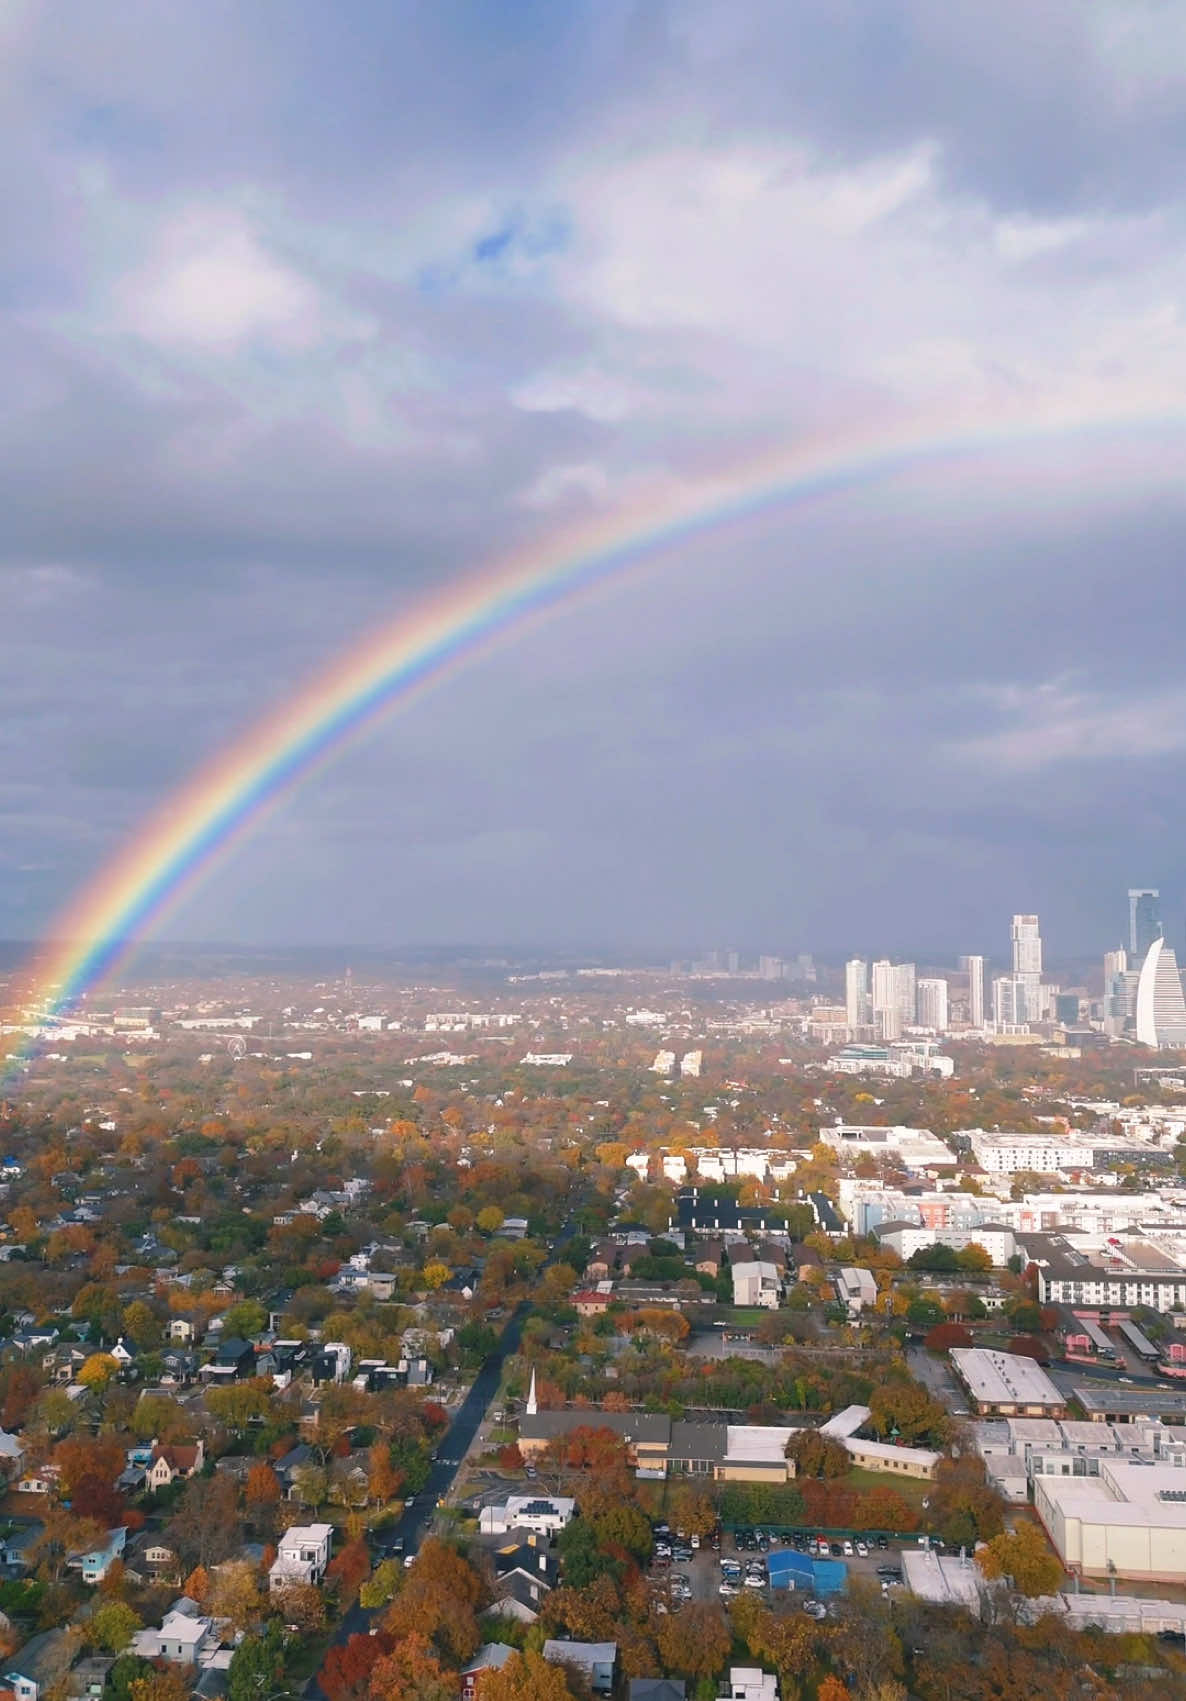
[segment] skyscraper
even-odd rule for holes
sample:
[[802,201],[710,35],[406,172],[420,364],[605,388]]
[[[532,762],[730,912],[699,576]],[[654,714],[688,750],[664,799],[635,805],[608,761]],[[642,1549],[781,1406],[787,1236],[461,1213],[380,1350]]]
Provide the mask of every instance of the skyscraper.
[[901,1034],[901,1017],[894,964],[884,959],[872,963],[872,992],[871,996],[872,1018],[878,1037],[884,1040],[898,1039]]
[[982,1028],[984,1024],[984,982],[985,960],[981,955],[969,955],[964,961],[968,978],[968,998],[969,1020],[973,1028]]
[[879,1038],[889,1040],[900,1038],[903,1027],[913,1024],[916,1019],[916,969],[914,964],[894,964],[884,959],[872,963],[872,1020]]
[[863,960],[854,958],[847,962],[845,972],[846,1023],[851,1030],[868,1026],[871,1021],[868,974],[868,964]]
[[1039,1019],[1041,1002],[1042,962],[1042,942],[1039,930],[1039,917],[1032,914],[1015,914],[1012,919],[1011,933],[1013,978],[1019,989],[1015,999],[1013,1020],[1018,1023]]
[[1014,975],[1021,976],[1031,975],[1040,980],[1042,969],[1042,943],[1039,930],[1039,918],[1035,915],[1015,914],[1012,919],[1011,937],[1012,941],[1012,965]]
[[917,1018],[920,1025],[933,1029],[938,1033],[946,1033],[948,1026],[948,987],[946,979],[936,978],[918,978],[917,985]]
[[1163,935],[1160,913],[1159,889],[1128,889],[1130,927],[1129,947],[1135,966],[1139,967],[1152,943]]
[[1186,1047],[1186,1003],[1174,951],[1158,936],[1150,944],[1140,970],[1136,1004],[1136,1036],[1138,1043],[1159,1047]]

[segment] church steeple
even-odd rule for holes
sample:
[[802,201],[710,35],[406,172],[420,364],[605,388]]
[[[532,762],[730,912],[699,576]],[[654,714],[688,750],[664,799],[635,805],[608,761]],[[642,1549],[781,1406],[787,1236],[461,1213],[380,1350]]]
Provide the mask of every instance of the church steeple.
[[536,1385],[536,1374],[533,1366],[531,1377],[531,1381],[525,1409],[526,1416],[535,1416],[538,1412],[538,1407]]

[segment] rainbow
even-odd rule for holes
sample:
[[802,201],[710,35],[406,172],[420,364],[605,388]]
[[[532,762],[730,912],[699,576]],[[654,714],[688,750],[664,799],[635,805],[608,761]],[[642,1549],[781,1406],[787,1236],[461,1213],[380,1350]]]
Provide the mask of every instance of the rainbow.
[[813,440],[751,462],[723,476],[655,489],[599,520],[538,540],[515,556],[458,581],[340,656],[283,704],[207,762],[163,803],[57,919],[52,938],[31,966],[31,1006],[50,1017],[61,1017],[121,964],[127,954],[300,783],[385,712],[401,708],[531,622],[690,536],[768,511],[834,495],[933,463],[948,463],[1038,440],[1182,426],[1180,402],[1161,413],[1112,411],[1084,419],[1082,408],[1007,418],[883,425],[860,436]]

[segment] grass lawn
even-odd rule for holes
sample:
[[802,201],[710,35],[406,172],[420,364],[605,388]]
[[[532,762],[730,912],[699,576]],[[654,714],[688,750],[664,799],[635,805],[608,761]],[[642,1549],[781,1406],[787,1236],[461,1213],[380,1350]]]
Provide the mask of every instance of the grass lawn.
[[897,1475],[891,1472],[879,1472],[856,1468],[841,1479],[843,1485],[858,1491],[888,1487],[897,1492],[906,1503],[920,1511],[933,1486],[929,1480]]

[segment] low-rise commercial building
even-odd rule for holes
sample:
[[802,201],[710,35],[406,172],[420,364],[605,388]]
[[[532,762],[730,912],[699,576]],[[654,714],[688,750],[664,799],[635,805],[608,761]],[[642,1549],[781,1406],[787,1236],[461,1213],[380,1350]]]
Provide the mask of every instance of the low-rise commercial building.
[[1186,1582],[1186,1477],[1180,1469],[1141,1460],[1101,1458],[1098,1476],[1078,1478],[1042,1475],[1033,1478],[1034,1506],[1065,1568],[1088,1576],[1109,1576],[1175,1583]]
[[976,1410],[984,1414],[994,1413],[1007,1416],[1065,1416],[1066,1398],[1036,1362],[1030,1357],[979,1348],[958,1348],[951,1351],[950,1360]]

